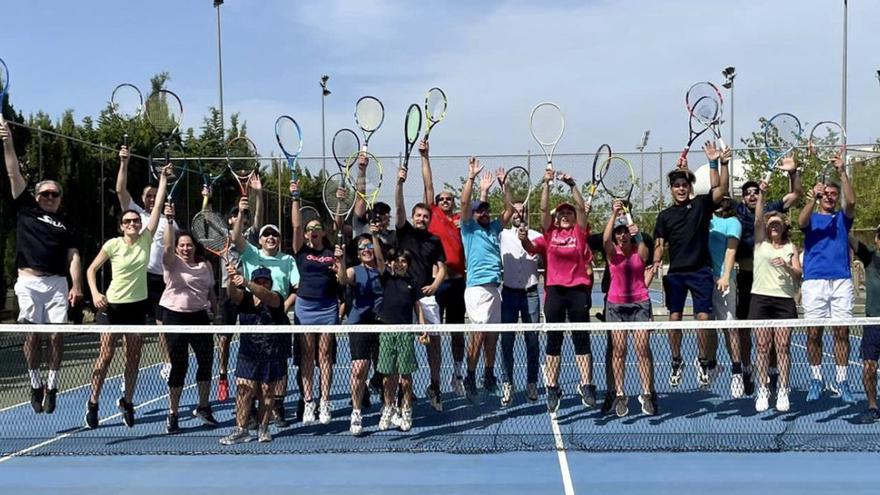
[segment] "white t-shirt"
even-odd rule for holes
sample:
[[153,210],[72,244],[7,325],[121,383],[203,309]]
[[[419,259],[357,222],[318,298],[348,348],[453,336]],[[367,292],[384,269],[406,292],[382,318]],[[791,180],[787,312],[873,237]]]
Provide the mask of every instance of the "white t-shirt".
[[[503,286],[515,289],[528,289],[539,284],[538,271],[538,263],[539,255],[530,254],[524,250],[518,236],[517,228],[512,227],[502,231],[500,235],[500,247],[503,269]],[[527,234],[532,241],[543,236],[539,232],[530,229]]]
[[[168,226],[168,220],[162,215],[160,217],[157,229],[153,236],[153,240],[150,252],[150,257],[147,269],[148,273],[157,275],[164,276],[163,257],[163,252],[164,236],[165,230]],[[123,205],[123,209],[130,209],[139,213],[142,224],[142,232],[146,229],[149,221],[150,214],[145,211],[142,207],[132,201],[129,205]],[[176,224],[172,220],[172,226],[175,232],[178,228]]]

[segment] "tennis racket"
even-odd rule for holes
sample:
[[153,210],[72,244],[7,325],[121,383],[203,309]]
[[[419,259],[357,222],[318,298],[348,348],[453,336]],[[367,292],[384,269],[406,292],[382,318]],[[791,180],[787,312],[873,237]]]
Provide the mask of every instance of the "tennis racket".
[[[341,218],[344,221],[352,210],[354,205],[354,195],[347,186],[345,176],[341,173],[336,173],[327,178],[322,189],[322,196],[324,204],[331,217],[335,219]],[[337,245],[343,245],[343,232],[340,227],[337,231]]]
[[225,263],[229,265],[229,252],[231,245],[231,238],[227,223],[223,216],[209,208],[208,196],[203,196],[203,208],[193,218],[191,224],[191,231],[196,240],[204,246],[206,250],[222,258]]
[[360,141],[356,133],[350,129],[340,129],[334,135],[332,143],[332,151],[340,173],[345,174],[347,169],[347,161],[350,156],[360,150]]
[[[346,181],[354,190],[356,195],[364,201],[368,212],[372,211],[380,191],[383,180],[383,172],[380,160],[375,156],[368,152],[355,152],[347,159],[346,174]],[[360,157],[366,155],[366,164],[362,169],[358,163]]]
[[407,112],[404,124],[405,146],[405,151],[402,165],[405,170],[408,170],[408,164],[412,150],[420,134],[422,125],[422,112],[420,107],[416,104],[411,104]]
[[129,83],[121,83],[113,91],[111,97],[111,104],[112,112],[125,128],[123,138],[123,145],[128,147],[129,139],[129,134],[133,121],[142,113],[144,106],[143,95],[137,87]]
[[315,208],[311,206],[302,206],[300,209],[302,221],[303,225],[306,225],[310,222],[314,220],[320,220],[321,217],[319,211]]
[[564,132],[565,125],[564,116],[559,106],[554,103],[548,102],[544,102],[537,105],[532,109],[530,117],[530,130],[533,137],[543,150],[547,159],[546,170],[552,170],[552,158],[556,147]]
[[445,92],[437,86],[430,89],[426,95],[425,102],[425,116],[427,120],[426,128],[424,137],[425,141],[428,141],[430,133],[434,126],[444,119],[446,114],[448,102]]
[[[612,198],[625,201],[630,204],[632,193],[635,183],[635,175],[630,162],[621,156],[613,155],[605,161],[601,168],[602,172],[601,183],[603,188]],[[626,216],[627,226],[633,223],[629,207],[624,206],[624,211]]]
[[779,113],[774,116],[764,124],[764,137],[765,147],[768,157],[765,173],[762,180],[768,183],[773,172],[778,166],[786,155],[792,152],[799,143],[801,138],[802,129],[800,121],[793,115],[789,113]]
[[823,184],[827,182],[828,177],[833,167],[833,160],[838,156],[842,157],[845,152],[846,134],[844,129],[839,123],[832,121],[822,121],[813,126],[809,136],[808,146],[809,154],[815,156],[821,163],[819,179]]
[[358,100],[356,104],[355,115],[356,121],[363,134],[364,140],[362,146],[362,151],[367,151],[370,139],[374,133],[382,124],[384,120],[384,107],[380,100],[371,96],[364,96]]
[[167,197],[167,201],[173,203],[173,198],[177,188],[182,181],[181,178],[187,173],[188,167],[185,152],[179,144],[171,142],[161,142],[153,148],[148,159],[152,176],[158,182],[162,174],[162,171],[166,164],[171,163],[173,173],[168,177],[167,182],[168,192]]
[[510,194],[504,194],[505,200],[509,197],[509,207],[515,209],[514,205],[518,203],[522,203],[522,209],[519,222],[513,226],[520,228],[528,228],[528,204],[533,188],[528,170],[521,166],[515,166],[506,171],[503,181],[503,186],[505,191],[510,191]]
[[168,90],[162,89],[154,92],[148,97],[144,105],[144,113],[149,124],[165,143],[166,150],[171,150],[170,142],[178,130],[183,117],[183,106],[179,97],[174,93]]
[[691,147],[707,130],[711,130],[722,149],[726,147],[721,137],[719,128],[722,115],[722,109],[723,101],[720,93],[714,84],[707,82],[700,82],[691,86],[687,92],[685,102],[689,117],[689,138],[686,146],[680,155],[680,159],[686,159]]
[[604,172],[603,168],[611,157],[612,153],[610,145],[606,144],[602,144],[597,150],[594,157],[591,182],[589,188],[586,200],[586,205],[591,206]]
[[290,171],[290,179],[292,182],[297,180],[296,171],[296,165],[298,157],[301,153],[303,144],[302,131],[298,123],[291,117],[287,115],[283,115],[276,119],[275,126],[275,135],[279,146],[287,159],[288,166]]
[[4,106],[4,100],[8,92],[9,86],[9,73],[8,68],[5,62],[0,58],[0,123],[5,122],[2,111]]
[[240,186],[241,197],[247,197],[250,179],[259,171],[259,154],[255,144],[251,139],[244,135],[239,135],[228,142],[226,148],[226,155],[227,167]]

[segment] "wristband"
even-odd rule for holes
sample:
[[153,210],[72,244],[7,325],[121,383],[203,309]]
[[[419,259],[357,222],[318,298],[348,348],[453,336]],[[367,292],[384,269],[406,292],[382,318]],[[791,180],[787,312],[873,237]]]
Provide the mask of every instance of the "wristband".
[[643,241],[643,236],[641,232],[640,232],[634,236],[633,239],[637,244],[642,243]]
[[719,166],[719,161],[718,159],[714,159],[709,162],[709,165],[710,169],[714,170],[718,170]]

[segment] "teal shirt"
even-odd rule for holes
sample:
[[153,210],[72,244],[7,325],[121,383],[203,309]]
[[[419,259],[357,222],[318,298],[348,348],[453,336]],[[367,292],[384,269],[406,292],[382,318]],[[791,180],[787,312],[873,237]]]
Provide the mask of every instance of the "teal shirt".
[[287,254],[279,252],[274,256],[265,255],[260,249],[254,246],[250,242],[245,242],[245,247],[240,257],[243,269],[243,275],[249,282],[252,271],[260,267],[265,267],[269,269],[272,275],[273,285],[272,290],[281,294],[283,298],[287,298],[290,292],[290,287],[297,287],[299,283],[299,273],[294,258]]
[[709,250],[712,263],[713,277],[718,278],[722,276],[724,265],[724,258],[727,246],[728,240],[732,238],[739,240],[742,235],[742,226],[738,218],[734,216],[723,218],[713,215],[710,223],[709,244]]
[[500,235],[503,228],[500,220],[496,219],[485,228],[472,219],[461,222],[461,233],[465,255],[467,288],[491,283],[501,284],[502,266],[500,247]]

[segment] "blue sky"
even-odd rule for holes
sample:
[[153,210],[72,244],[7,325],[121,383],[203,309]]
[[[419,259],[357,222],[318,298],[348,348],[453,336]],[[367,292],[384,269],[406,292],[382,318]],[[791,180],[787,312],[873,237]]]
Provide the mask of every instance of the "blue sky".
[[[517,154],[538,150],[527,129],[530,107],[542,100],[556,101],[566,113],[567,127],[558,152],[589,152],[605,141],[620,151],[633,149],[645,129],[652,129],[648,150],[681,148],[688,132],[682,96],[690,84],[703,79],[721,83],[720,68],[737,66],[735,122],[738,136],[757,128],[757,118],[788,110],[807,122],[840,118],[842,0],[517,1],[445,1],[419,2],[403,0],[227,0],[222,8],[226,114],[241,112],[263,153],[279,152],[273,138],[273,120],[282,113],[292,114],[305,129],[305,156],[321,155],[321,118],[320,75],[329,73],[332,95],[327,98],[327,142],[338,128],[354,126],[353,105],[359,96],[373,94],[385,102],[387,120],[371,141],[374,153],[395,155],[403,148],[402,123],[407,104],[422,101],[427,88],[443,87],[451,99],[447,119],[431,134],[434,154]],[[5,3],[0,34],[0,56],[10,65],[13,103],[26,113],[42,109],[54,116],[73,108],[77,117],[95,114],[106,102],[115,84],[128,81],[147,88],[149,77],[163,70],[173,74],[169,87],[182,97],[188,113],[186,124],[197,125],[208,106],[218,104],[215,12],[211,0],[97,0],[74,2],[31,0]],[[880,65],[879,1],[850,0],[849,49],[849,141],[873,141],[880,133],[880,89],[873,73]]]

